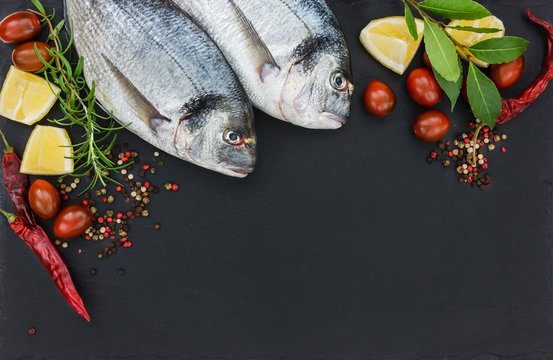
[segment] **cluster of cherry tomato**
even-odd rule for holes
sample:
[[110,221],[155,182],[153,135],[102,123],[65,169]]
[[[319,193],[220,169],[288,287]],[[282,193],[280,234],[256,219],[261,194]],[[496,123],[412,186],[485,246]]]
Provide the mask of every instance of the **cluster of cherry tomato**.
[[30,188],[28,197],[30,206],[35,214],[44,219],[51,219],[55,217],[54,224],[54,233],[56,237],[63,238],[73,238],[82,234],[91,226],[94,216],[84,204],[76,204],[68,205],[60,211],[61,205],[61,200],[58,192],[52,184],[44,180],[39,179],[34,181]]
[[[438,104],[443,99],[443,92],[433,73],[430,61],[425,51],[422,57],[426,68],[417,68],[410,73],[407,79],[407,89],[412,99],[420,105],[429,108]],[[441,111],[435,110],[429,110],[419,115],[414,122],[413,131],[418,138],[427,142],[436,142],[445,136],[449,130],[451,123],[449,117]],[[377,80],[372,80],[364,92],[364,105],[370,114],[380,117],[385,116],[392,112],[396,105],[396,97],[393,90],[386,84]],[[490,76],[498,89],[504,89],[512,86],[519,80],[524,69],[524,56],[520,57],[508,63],[491,65]],[[462,91],[464,98],[468,101],[465,76]]]
[[35,46],[42,57],[45,61],[49,62],[52,58],[49,52],[50,46],[43,42],[33,41],[41,32],[41,25],[39,19],[35,14],[25,11],[19,11],[9,15],[0,22],[0,40],[7,44],[20,44],[13,50],[12,57],[12,61],[16,67],[24,71],[33,72],[42,69],[44,65],[35,52]]

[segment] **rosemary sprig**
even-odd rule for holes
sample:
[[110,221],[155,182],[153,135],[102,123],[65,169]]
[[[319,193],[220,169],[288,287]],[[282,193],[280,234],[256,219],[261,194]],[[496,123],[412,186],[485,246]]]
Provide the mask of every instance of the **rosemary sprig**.
[[[40,55],[35,44],[35,53],[44,64],[44,68],[40,71],[47,80],[54,83],[60,87],[61,93],[57,95],[64,118],[48,120],[63,127],[81,126],[84,130],[83,141],[72,145],[73,154],[72,158],[75,163],[74,173],[65,176],[81,177],[90,175],[92,179],[89,185],[81,194],[95,187],[99,182],[105,187],[109,181],[120,185],[121,184],[110,176],[110,172],[117,172],[128,164],[119,166],[107,156],[113,147],[117,138],[115,131],[127,127],[116,125],[111,114],[102,117],[96,110],[96,98],[94,81],[89,90],[83,75],[84,60],[81,56],[76,63],[72,63],[71,49],[73,44],[73,27],[70,23],[70,31],[64,30],[65,20],[60,21],[55,27],[52,22],[55,13],[48,15],[39,0],[31,0],[37,10],[27,9],[40,17],[42,22],[47,28],[49,32],[48,41],[54,43],[49,52],[53,59],[48,62]],[[65,33],[65,47],[60,37],[61,33]]]

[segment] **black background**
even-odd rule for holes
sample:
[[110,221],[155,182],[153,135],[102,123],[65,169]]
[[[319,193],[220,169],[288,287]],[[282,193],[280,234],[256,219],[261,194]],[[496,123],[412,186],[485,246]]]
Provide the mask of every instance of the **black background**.
[[[170,157],[152,181],[161,186],[166,180],[180,183],[179,193],[164,192],[152,199],[151,218],[132,223],[133,247],[101,262],[95,257],[102,244],[74,241],[62,251],[93,320],[89,325],[68,307],[28,248],[11,231],[4,220],[0,225],[0,359],[9,359],[445,359],[553,359],[552,277],[551,236],[553,167],[552,158],[552,88],[517,119],[499,129],[509,135],[506,155],[497,151],[489,155],[493,186],[484,192],[459,184],[454,170],[426,164],[425,158],[433,146],[418,141],[411,133],[412,120],[423,110],[407,96],[405,79],[380,66],[358,43],[358,33],[373,18],[403,14],[401,1],[337,0],[331,2],[349,40],[357,88],[348,125],[338,131],[311,131],[288,125],[256,112],[259,141],[259,159],[256,173],[243,180],[228,178]],[[546,45],[539,28],[528,20],[524,11],[528,6],[539,16],[553,23],[553,4],[549,0],[481,2],[505,22],[507,33],[530,39],[525,75],[517,85],[502,95],[509,97],[523,90],[539,74]],[[362,89],[375,77],[391,85],[398,97],[398,108],[385,119],[370,118],[361,105]],[[31,128],[3,119],[0,124],[20,155]],[[462,101],[452,116],[453,126],[449,136],[465,131],[470,115]],[[148,160],[155,149],[124,130],[119,143],[127,142]],[[29,0],[1,0],[0,17],[31,5]],[[11,46],[0,45],[1,81],[9,68]],[[62,11],[62,1],[44,1],[47,6]],[[0,200],[3,207],[11,208],[3,191]],[[419,53],[410,69],[422,65]],[[38,330],[33,337],[26,333],[31,326]],[[118,267],[125,267],[125,276],[116,275]],[[99,269],[96,277],[88,274],[91,267]],[[437,107],[447,112],[446,99]],[[155,222],[161,222],[161,231],[152,229]]]

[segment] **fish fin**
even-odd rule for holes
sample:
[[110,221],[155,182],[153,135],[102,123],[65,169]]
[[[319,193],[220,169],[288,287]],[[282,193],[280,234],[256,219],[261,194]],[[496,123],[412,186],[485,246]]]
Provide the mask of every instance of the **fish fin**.
[[266,77],[279,71],[280,69],[275,60],[272,54],[255,29],[251,22],[247,18],[240,8],[236,4],[233,0],[228,0],[238,19],[241,27],[248,35],[251,41],[254,45],[257,51],[259,58],[257,69],[260,79],[264,82]]
[[271,77],[272,76],[276,76],[280,70],[281,69],[277,66],[271,65],[272,64],[265,63],[258,68],[258,73],[260,78],[262,82],[265,82],[267,78]]
[[122,86],[127,95],[130,100],[130,105],[139,119],[140,119],[144,122],[155,132],[159,126],[166,122],[171,122],[170,119],[160,114],[158,110],[153,105],[130,81],[103,53],[102,56],[106,62],[118,81]]

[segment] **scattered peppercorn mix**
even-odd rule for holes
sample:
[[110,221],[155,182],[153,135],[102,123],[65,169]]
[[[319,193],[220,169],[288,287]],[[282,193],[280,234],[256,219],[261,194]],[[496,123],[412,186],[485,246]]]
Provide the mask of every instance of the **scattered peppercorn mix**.
[[[451,167],[455,169],[459,176],[458,180],[461,184],[465,183],[479,189],[484,190],[490,185],[491,175],[485,173],[489,167],[488,159],[485,155],[486,150],[491,152],[499,148],[502,153],[506,153],[506,146],[499,147],[501,142],[507,140],[507,134],[498,134],[497,129],[492,130],[488,127],[483,127],[481,131],[477,133],[477,139],[474,139],[475,131],[471,131],[459,135],[452,141],[443,142],[441,141],[437,142],[438,151],[431,151],[427,159],[428,163],[439,162],[445,167]],[[473,129],[476,127],[476,123],[469,123],[469,128]]]
[[[76,197],[94,214],[95,220],[82,237],[85,240],[101,243],[104,247],[96,254],[99,260],[115,254],[121,249],[133,246],[133,242],[130,233],[131,227],[130,222],[138,218],[150,216],[149,206],[152,196],[160,191],[150,178],[156,174],[157,170],[156,166],[163,166],[163,162],[159,158],[167,155],[156,151],[152,159],[154,166],[147,163],[142,163],[137,151],[122,151],[117,147],[114,153],[109,153],[108,158],[115,160],[119,166],[123,166],[121,173],[122,179],[121,183],[84,193],[81,197]],[[76,178],[70,183],[66,183],[64,178],[58,180],[58,189],[64,202],[70,200],[70,194],[76,192],[81,183],[80,178]],[[168,191],[178,191],[179,184],[168,182],[163,187]],[[60,240],[55,240],[55,245],[67,248],[69,244]],[[91,269],[89,274],[96,275],[97,269]],[[161,224],[157,223],[153,226],[157,231]],[[117,272],[121,274],[125,271],[121,269]],[[78,253],[83,252],[79,248]],[[125,149],[128,144],[124,144]]]

